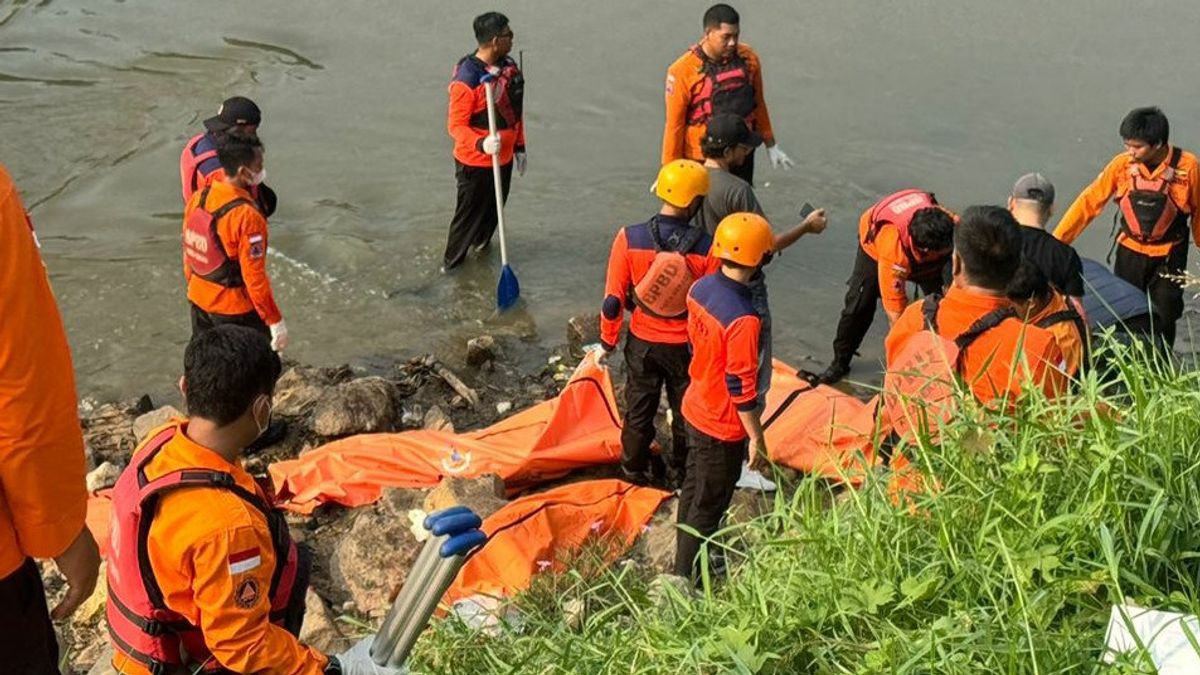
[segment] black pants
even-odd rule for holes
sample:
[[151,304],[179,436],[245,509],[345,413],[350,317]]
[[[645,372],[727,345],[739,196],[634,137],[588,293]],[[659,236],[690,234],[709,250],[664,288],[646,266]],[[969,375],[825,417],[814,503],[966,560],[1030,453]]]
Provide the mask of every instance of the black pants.
[[732,167],[728,170],[734,175],[753,185],[755,151],[751,151],[740,166],[736,167]]
[[255,312],[236,315],[225,315],[206,312],[193,303],[190,303],[191,309],[191,321],[193,338],[200,333],[220,325],[240,325],[254,329],[270,339],[270,331],[264,320]]
[[622,431],[622,468],[627,476],[645,474],[649,467],[650,447],[656,436],[655,419],[664,386],[672,416],[672,448],[664,453],[668,483],[679,484],[683,477],[687,452],[687,437],[680,407],[683,395],[689,383],[688,369],[690,358],[688,344],[665,344],[649,342],[628,333],[624,351],[627,373],[625,395],[625,418]]
[[[847,282],[848,287],[833,343],[834,363],[843,367],[848,367],[873,322],[881,296],[879,285],[877,262],[868,255],[860,244],[852,273]],[[913,280],[925,294],[940,293],[942,288],[940,275],[933,275],[925,278]]]
[[58,666],[59,649],[46,602],[45,592],[38,567],[32,559],[26,559],[21,567],[0,581],[0,675],[60,675]]
[[[677,523],[692,527],[703,537],[709,537],[716,532],[731,502],[742,464],[747,458],[748,440],[729,442],[711,437],[688,424],[686,428],[688,443],[686,472],[678,504]],[[677,535],[675,574],[692,579],[699,579],[697,556],[703,540],[681,529]],[[721,554],[710,547],[710,558],[724,559]]]
[[1152,257],[1133,251],[1122,245],[1117,245],[1114,269],[1115,275],[1147,292],[1155,315],[1155,332],[1170,348],[1175,343],[1177,321],[1182,317],[1184,309],[1183,289],[1177,282],[1162,278],[1161,273],[1178,274],[1186,268],[1189,244],[1186,239],[1175,245],[1165,257]]
[[[450,270],[462,264],[472,247],[484,247],[489,244],[497,225],[497,217],[492,166],[478,167],[465,165],[455,160],[455,174],[457,186],[457,199],[456,208],[450,226],[443,264],[445,270]],[[512,161],[501,166],[501,176],[503,200],[507,201],[511,180],[513,165]]]

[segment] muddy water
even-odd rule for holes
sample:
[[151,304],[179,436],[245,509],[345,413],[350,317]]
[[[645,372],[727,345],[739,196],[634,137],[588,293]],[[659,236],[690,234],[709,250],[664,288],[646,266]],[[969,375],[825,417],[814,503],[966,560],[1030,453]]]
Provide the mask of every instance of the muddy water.
[[[697,3],[570,3],[533,0],[507,6],[528,73],[529,173],[516,179],[509,210],[510,256],[521,281],[527,310],[501,318],[491,316],[499,251],[448,278],[437,271],[455,193],[445,124],[446,84],[453,63],[471,48],[470,17],[486,8],[480,3],[401,3],[361,0],[318,3],[266,0],[234,6],[209,3],[45,0],[0,3],[0,158],[14,174],[34,217],[74,349],[81,393],[106,397],[167,390],[175,379],[189,330],[180,269],[178,155],[182,144],[227,94],[248,94],[263,106],[270,182],[281,195],[281,209],[273,220],[271,273],[293,337],[290,355],[314,363],[382,359],[427,350],[452,351],[480,330],[512,332],[550,343],[561,339],[566,316],[598,307],[606,253],[615,227],[645,218],[655,206],[646,190],[658,162],[664,67],[699,35]],[[1129,107],[1153,103],[1165,107],[1181,145],[1200,147],[1200,104],[1191,49],[1200,4],[1180,0],[1143,2],[1134,13],[1123,0],[1091,0],[1086,3],[913,1],[805,3],[772,0],[743,7],[743,36],[764,58],[768,101],[780,143],[801,165],[788,173],[759,165],[759,194],[774,221],[788,225],[803,200],[829,208],[831,227],[822,237],[804,240],[769,269],[778,355],[799,364],[825,360],[853,255],[856,216],[880,194],[911,185],[928,187],[950,206],[1002,199],[1015,176],[1035,169],[1053,178],[1065,202],[1120,148],[1115,128]],[[878,368],[884,321],[880,316],[854,375],[869,380]],[[1103,258],[1110,221],[1105,214],[1082,239],[1082,252]]]

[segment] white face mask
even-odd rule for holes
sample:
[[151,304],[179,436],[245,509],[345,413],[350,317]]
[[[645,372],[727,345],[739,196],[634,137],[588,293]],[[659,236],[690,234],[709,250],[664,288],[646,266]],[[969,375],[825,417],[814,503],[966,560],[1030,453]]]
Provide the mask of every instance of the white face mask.
[[258,433],[256,439],[262,436],[269,428],[272,420],[273,410],[273,405],[268,401],[268,413],[265,422],[258,424],[256,419],[256,423],[258,427]]
[[257,186],[264,182],[267,174],[265,167],[257,173],[251,175],[250,182],[251,186]]

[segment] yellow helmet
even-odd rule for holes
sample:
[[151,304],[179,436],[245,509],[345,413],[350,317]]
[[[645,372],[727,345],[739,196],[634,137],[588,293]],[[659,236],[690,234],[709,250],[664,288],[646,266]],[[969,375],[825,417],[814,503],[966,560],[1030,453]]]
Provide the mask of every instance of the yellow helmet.
[[661,167],[657,179],[655,193],[658,198],[667,203],[678,208],[687,208],[696,197],[706,195],[709,189],[709,179],[707,170],[699,163],[691,160],[681,159],[669,162]]
[[712,247],[712,252],[715,257],[750,267],[756,267],[762,263],[765,256],[774,249],[774,236],[770,226],[766,219],[754,213],[741,212],[729,215],[722,220],[715,231]]

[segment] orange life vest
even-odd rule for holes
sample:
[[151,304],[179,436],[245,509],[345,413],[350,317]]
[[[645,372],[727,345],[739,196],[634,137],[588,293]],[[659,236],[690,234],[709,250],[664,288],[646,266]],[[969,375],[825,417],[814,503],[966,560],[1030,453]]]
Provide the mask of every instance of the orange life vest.
[[693,91],[687,114],[687,124],[692,125],[705,125],[715,113],[731,113],[743,118],[754,128],[750,118],[757,104],[748,61],[736,52],[724,62],[718,63],[708,58],[700,47],[696,46],[693,50],[703,63],[704,76]]
[[919,189],[907,189],[895,193],[877,202],[870,212],[869,221],[870,225],[864,235],[864,243],[872,243],[885,224],[891,224],[896,227],[901,245],[911,267],[911,276],[918,277],[940,271],[949,250],[930,252],[924,255],[918,255],[912,240],[910,229],[911,222],[917,211],[927,208],[939,206],[933,194]]
[[648,226],[656,251],[655,257],[646,273],[633,287],[631,295],[637,306],[650,315],[662,319],[677,319],[687,316],[687,294],[695,280],[684,255],[692,249],[704,233],[702,228],[694,226],[676,232],[664,242],[660,236],[657,219],[652,219]]

